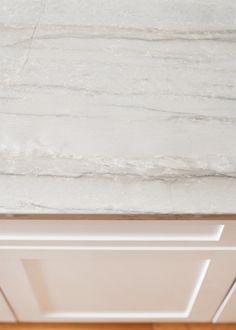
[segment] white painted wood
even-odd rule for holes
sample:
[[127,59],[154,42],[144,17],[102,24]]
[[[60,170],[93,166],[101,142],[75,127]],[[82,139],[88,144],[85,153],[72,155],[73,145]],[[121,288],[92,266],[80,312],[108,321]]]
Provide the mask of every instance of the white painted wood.
[[[27,258],[22,252],[20,269],[17,268],[18,262],[9,266],[8,260],[2,263],[1,282],[18,317],[22,321],[47,321],[52,322],[69,321],[148,321],[211,321],[216,309],[234,276],[235,267],[231,264],[235,261],[235,256],[223,252],[218,256],[212,256],[212,253],[171,251],[167,252],[159,251],[109,251],[82,251],[72,252],[60,250],[49,253],[45,250],[40,252],[41,256]],[[222,259],[230,257],[223,277],[218,275],[225,264]],[[18,277],[17,283],[9,274],[14,268]]]
[[234,281],[234,283],[231,288],[230,290],[227,294],[224,300],[220,306],[217,312],[214,317],[214,322],[232,322],[230,323],[236,322],[236,281]]
[[235,59],[236,2],[232,0],[82,0],[1,0],[0,26],[0,212],[118,212],[140,212],[193,213],[236,212],[236,183],[235,178],[236,168]]
[[7,303],[0,289],[0,322],[15,322],[15,320],[14,316]]
[[223,239],[225,230],[229,227],[229,231],[236,230],[236,221],[218,220],[220,221],[192,221],[188,220],[180,221],[131,220],[133,221],[125,220],[121,221],[117,220],[110,221],[102,220],[80,220],[76,221],[72,220],[35,220],[31,221],[27,220],[0,220],[0,241],[24,241],[25,244],[28,240],[42,240],[61,241],[65,240],[76,241],[96,240],[109,241],[140,241],[144,240],[153,241],[190,241],[219,242]]
[[122,221],[116,220],[111,221],[103,220],[88,220],[43,220],[35,220],[31,221],[27,220],[0,220],[0,249],[5,248],[6,244],[12,246],[21,246],[44,245],[46,244],[64,246],[69,244],[72,246],[83,244],[93,244],[102,246],[111,244],[119,246],[130,244],[130,246],[138,244],[154,246],[165,246],[168,241],[168,245],[183,245],[186,247],[194,245],[200,247],[217,247],[220,249],[236,247],[236,221],[221,219],[223,220],[208,220],[194,221],[187,220],[177,221],[165,220],[161,221],[143,220]]
[[[223,222],[211,223],[190,222],[189,226],[181,222],[160,222],[159,226],[151,222],[137,222],[133,228],[133,222],[112,222],[98,221],[95,227],[88,221],[64,221],[54,222],[54,230],[50,221],[36,221],[35,226],[29,221],[10,222],[2,220],[0,224],[1,233],[0,258],[1,269],[0,282],[20,321],[68,322],[79,321],[187,321],[210,322],[235,276],[236,250],[235,241],[220,241],[228,224]],[[220,236],[218,232],[220,225],[225,225]],[[48,226],[48,236],[44,238]],[[202,235],[204,240],[198,239]],[[208,234],[209,241],[205,240]],[[24,296],[24,305],[21,301]]]
[[6,296],[14,311],[16,315],[18,320],[22,320],[22,316],[27,312],[28,316],[28,320],[33,321],[38,321],[36,316],[40,314],[40,309],[39,305],[34,297],[32,289],[29,283],[29,280],[25,273],[21,260],[12,257],[10,258],[0,258],[1,269],[0,276],[0,282]]

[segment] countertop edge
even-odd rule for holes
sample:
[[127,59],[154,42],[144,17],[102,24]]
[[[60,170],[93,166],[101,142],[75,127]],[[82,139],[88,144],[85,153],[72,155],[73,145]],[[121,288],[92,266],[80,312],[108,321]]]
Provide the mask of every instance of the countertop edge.
[[52,213],[48,214],[44,213],[23,214],[5,214],[1,213],[0,216],[0,220],[105,220],[109,221],[122,220],[154,220],[158,221],[169,220],[236,220],[236,214],[223,213],[211,214],[175,214],[147,213],[130,213],[132,214],[126,213],[119,214],[114,213],[110,214],[105,213],[105,214],[100,213],[98,214],[60,214]]

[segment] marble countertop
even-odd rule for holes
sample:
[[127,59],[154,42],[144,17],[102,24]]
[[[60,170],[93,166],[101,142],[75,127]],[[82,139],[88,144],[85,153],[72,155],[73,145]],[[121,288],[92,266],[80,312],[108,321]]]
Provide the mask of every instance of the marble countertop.
[[236,213],[236,0],[22,0],[0,0],[0,213]]

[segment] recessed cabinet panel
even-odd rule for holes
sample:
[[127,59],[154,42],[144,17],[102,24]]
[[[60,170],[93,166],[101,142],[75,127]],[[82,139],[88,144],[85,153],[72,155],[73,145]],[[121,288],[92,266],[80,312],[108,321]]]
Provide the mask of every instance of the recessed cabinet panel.
[[115,315],[121,315],[125,318],[131,317],[137,313],[144,318],[149,314],[155,317],[171,317],[184,315],[191,306],[191,302],[199,288],[207,270],[208,261],[183,257],[178,259],[171,257],[167,260],[155,252],[148,253],[142,252],[137,253],[123,252],[80,252],[75,258],[44,260],[24,260],[23,264],[36,298],[46,314],[53,316],[55,312],[58,317],[71,314],[78,317],[101,314],[109,318],[111,313]]
[[158,241],[163,242],[167,241],[180,242],[182,241],[187,242],[195,241],[214,242],[220,241],[222,235],[224,231],[224,221],[220,222],[203,221],[199,222],[193,221],[154,221],[150,220],[114,221],[107,221],[103,220],[99,221],[93,220],[88,221],[84,220],[74,221],[67,220],[47,221],[8,220],[0,221],[0,240],[5,241],[27,242],[28,241],[51,241],[56,242],[69,240],[74,242],[79,241],[136,241]]
[[15,322],[15,320],[14,316],[7,303],[3,295],[0,290],[0,322]]

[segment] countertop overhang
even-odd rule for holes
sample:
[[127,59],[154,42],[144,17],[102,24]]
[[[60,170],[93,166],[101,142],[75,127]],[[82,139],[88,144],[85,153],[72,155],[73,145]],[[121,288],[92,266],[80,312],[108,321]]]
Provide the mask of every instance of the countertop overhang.
[[38,214],[0,214],[0,220],[34,220],[76,220],[94,220],[115,221],[136,220],[143,221],[147,220],[160,221],[184,220],[195,221],[224,220],[236,220],[236,214],[113,214],[64,214]]

